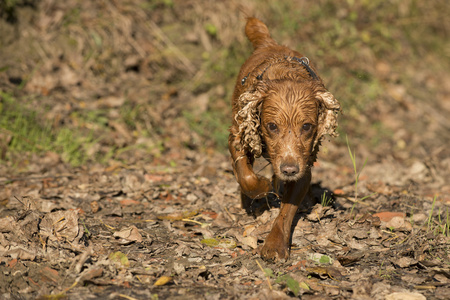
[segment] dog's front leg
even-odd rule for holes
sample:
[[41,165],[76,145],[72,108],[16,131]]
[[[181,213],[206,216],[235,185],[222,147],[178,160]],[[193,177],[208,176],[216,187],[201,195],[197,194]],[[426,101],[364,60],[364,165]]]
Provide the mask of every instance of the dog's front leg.
[[229,148],[233,162],[233,168],[235,176],[241,188],[242,198],[242,204],[243,208],[247,209],[251,203],[250,199],[255,199],[265,197],[272,189],[272,185],[269,179],[259,176],[254,173],[252,164],[249,159],[245,152],[237,150],[231,142]]
[[300,204],[310,190],[311,173],[309,171],[305,176],[298,181],[294,182],[284,182],[285,191],[283,196],[279,214],[275,220],[271,230],[265,241],[260,253],[263,258],[269,260],[287,260],[289,256],[289,247],[291,235],[291,228],[293,220]]

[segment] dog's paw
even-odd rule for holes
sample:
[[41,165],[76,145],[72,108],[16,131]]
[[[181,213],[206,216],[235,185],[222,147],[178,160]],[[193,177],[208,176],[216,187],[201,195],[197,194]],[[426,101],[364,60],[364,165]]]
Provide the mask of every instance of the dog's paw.
[[261,257],[265,260],[272,261],[287,261],[289,257],[289,250],[287,246],[282,243],[275,244],[269,243],[266,242],[262,248],[261,247],[260,253]]
[[285,241],[285,237],[282,231],[275,227],[271,231],[266,239],[264,244],[260,251],[259,251],[262,258],[266,260],[270,260],[277,261],[282,260],[286,261],[289,257],[289,245]]

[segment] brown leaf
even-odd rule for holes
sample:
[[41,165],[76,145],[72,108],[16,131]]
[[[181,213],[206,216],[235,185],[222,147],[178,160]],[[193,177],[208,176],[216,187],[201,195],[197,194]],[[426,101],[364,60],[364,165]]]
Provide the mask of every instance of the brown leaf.
[[414,259],[410,257],[402,257],[400,258],[392,259],[392,263],[399,266],[399,267],[404,268],[408,267],[417,263],[417,260]]
[[320,277],[324,277],[327,276],[332,279],[336,280],[340,280],[342,277],[342,275],[338,269],[333,267],[309,267],[305,268],[306,271],[311,274],[311,273],[319,275]]
[[410,223],[406,221],[404,217],[396,216],[395,216],[385,224],[386,228],[399,229],[407,230],[408,231],[412,229],[412,227]]
[[257,237],[251,236],[246,236],[248,237],[243,237],[240,241],[241,243],[250,247],[253,249],[256,249],[257,247]]
[[95,268],[88,271],[82,276],[81,281],[89,281],[95,278],[102,276],[103,272],[103,269],[101,268]]
[[1,218],[0,221],[0,232],[6,233],[9,232],[15,232],[18,228],[17,222],[15,220],[12,216],[6,216],[8,217]]
[[377,193],[377,194],[390,195],[394,192],[392,188],[387,184],[383,182],[379,181],[378,182],[374,182],[370,183],[367,184],[367,188],[369,191]]
[[158,219],[163,220],[178,221],[184,219],[190,218],[197,215],[199,212],[199,210],[193,210],[195,211],[178,212],[163,216],[157,216]]
[[24,260],[28,260],[32,261],[35,259],[36,255],[31,252],[30,250],[22,248],[23,247],[14,247],[7,251],[6,251],[5,255],[9,255],[10,257],[19,259]]
[[405,218],[406,216],[406,214],[402,212],[380,212],[375,214],[372,216],[380,218],[381,221],[383,222],[387,222],[391,220],[393,218],[398,216],[399,217]]
[[133,225],[129,227],[121,230],[119,231],[114,232],[113,236],[116,237],[122,238],[131,241],[141,242],[143,241],[142,236],[139,232],[138,228],[135,226]]
[[47,237],[51,240],[65,239],[70,242],[75,240],[79,232],[78,219],[78,210],[69,210],[67,211],[58,211],[50,213],[45,215],[40,224],[40,233],[42,236]]
[[426,300],[426,297],[419,293],[415,292],[396,292],[386,295],[385,299],[388,300]]
[[107,96],[97,100],[95,103],[96,108],[110,108],[121,107],[125,101],[125,97]]
[[60,279],[59,276],[58,271],[55,270],[48,267],[45,267],[40,270],[41,279],[44,281],[50,282],[54,282],[56,283]]
[[329,209],[330,208],[324,207],[320,204],[316,204],[313,208],[310,214],[307,215],[307,219],[310,221],[319,221],[323,216],[325,211]]
[[364,256],[365,255],[363,251],[353,251],[355,252],[351,252],[345,255],[340,255],[336,257],[339,262],[340,262],[342,266],[347,266],[355,263],[362,259]]

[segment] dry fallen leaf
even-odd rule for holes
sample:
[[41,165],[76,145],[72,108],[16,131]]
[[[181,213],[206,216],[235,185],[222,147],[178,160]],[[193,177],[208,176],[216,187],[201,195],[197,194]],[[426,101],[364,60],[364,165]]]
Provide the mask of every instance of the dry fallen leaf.
[[405,218],[406,216],[406,214],[402,212],[378,212],[380,213],[376,213],[372,216],[380,218],[381,221],[386,222],[390,221],[392,218],[396,217],[400,217]]
[[410,257],[400,257],[402,258],[397,258],[392,260],[393,263],[401,267],[401,268],[405,268],[415,264],[417,263],[417,260],[414,259]]
[[212,247],[216,247],[232,249],[236,247],[236,243],[234,240],[230,239],[221,238],[219,239],[211,238],[208,238],[201,240],[201,243],[207,246]]
[[6,255],[11,257],[14,259],[28,260],[32,261],[35,259],[36,255],[37,254],[33,254],[30,250],[22,248],[23,247],[13,247],[6,252],[2,255]]
[[327,255],[326,255],[319,253],[308,253],[307,255],[307,259],[313,261],[318,264],[333,264],[334,260],[330,257]]
[[426,300],[426,297],[419,293],[407,292],[397,292],[386,295],[385,299],[388,300]]
[[157,218],[161,220],[177,221],[190,218],[196,216],[199,212],[199,210],[196,210],[192,211],[178,212],[163,216],[158,216]]
[[116,237],[122,238],[127,240],[130,241],[142,242],[143,241],[142,236],[139,232],[138,228],[135,226],[133,225],[129,227],[116,232],[114,232],[113,236]]
[[247,245],[252,248],[255,249],[257,248],[257,237],[251,236],[246,236],[248,237],[243,237],[240,241],[242,244]]
[[161,276],[154,284],[154,286],[160,286],[165,285],[170,282],[172,281],[172,277],[166,276]]
[[254,225],[248,225],[244,227],[244,231],[242,235],[245,237],[250,235],[256,228],[256,226]]
[[89,281],[95,278],[102,276],[103,272],[103,270],[104,269],[95,267],[95,268],[87,270],[82,276],[80,281],[84,282],[85,281]]
[[335,280],[340,280],[342,277],[342,275],[340,271],[336,268],[328,266],[329,267],[309,267],[305,268],[306,271],[311,274],[316,274],[323,278],[327,276],[332,279]]
[[4,218],[1,218],[0,221],[0,232],[11,232],[16,231],[17,227],[17,223],[15,220],[12,216],[8,216]]
[[307,219],[310,221],[319,221],[323,216],[325,211],[329,209],[329,207],[325,207],[320,204],[316,204],[313,208],[310,214],[307,215]]
[[46,214],[43,218],[40,224],[40,232],[41,236],[46,237],[53,241],[61,239],[65,239],[70,242],[74,241],[79,233],[78,218],[78,211],[74,210],[69,210],[67,211],[58,211]]
[[404,217],[396,216],[392,218],[392,219],[385,223],[386,228],[399,230],[400,229],[410,231],[412,228],[411,224],[407,221],[406,221]]

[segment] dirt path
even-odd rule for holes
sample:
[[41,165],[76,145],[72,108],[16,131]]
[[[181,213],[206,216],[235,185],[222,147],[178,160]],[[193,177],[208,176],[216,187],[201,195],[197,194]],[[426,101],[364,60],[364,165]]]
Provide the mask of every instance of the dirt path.
[[[428,299],[446,299],[449,292],[449,237],[442,232],[446,223],[444,205],[448,198],[440,197],[434,204],[432,198],[412,189],[407,182],[395,184],[381,180],[368,180],[376,176],[369,168],[361,177],[359,195],[377,194],[355,205],[352,214],[352,172],[329,162],[320,163],[315,169],[316,183],[319,177],[322,183],[315,185],[315,193],[321,193],[325,187],[338,194],[331,207],[318,204],[299,213],[292,242],[291,257],[286,263],[263,262],[254,251],[263,241],[277,212],[277,205],[255,218],[247,215],[239,207],[237,188],[225,156],[197,157],[179,161],[175,167],[131,166],[118,165],[109,169],[93,167],[89,170],[73,170],[65,174],[43,173],[30,174],[22,178],[1,178],[2,196],[10,199],[8,205],[2,209],[0,223],[2,255],[1,292],[5,299],[30,298],[47,295],[72,299],[110,298],[115,299],[191,299],[286,298],[302,295],[302,299],[345,299],[353,297],[364,299],[382,299],[396,293],[408,293],[408,297],[388,299],[413,299],[423,294]],[[380,214],[373,214],[381,211],[396,212]],[[382,165],[372,169],[390,168]],[[432,208],[431,224],[428,213]]]

